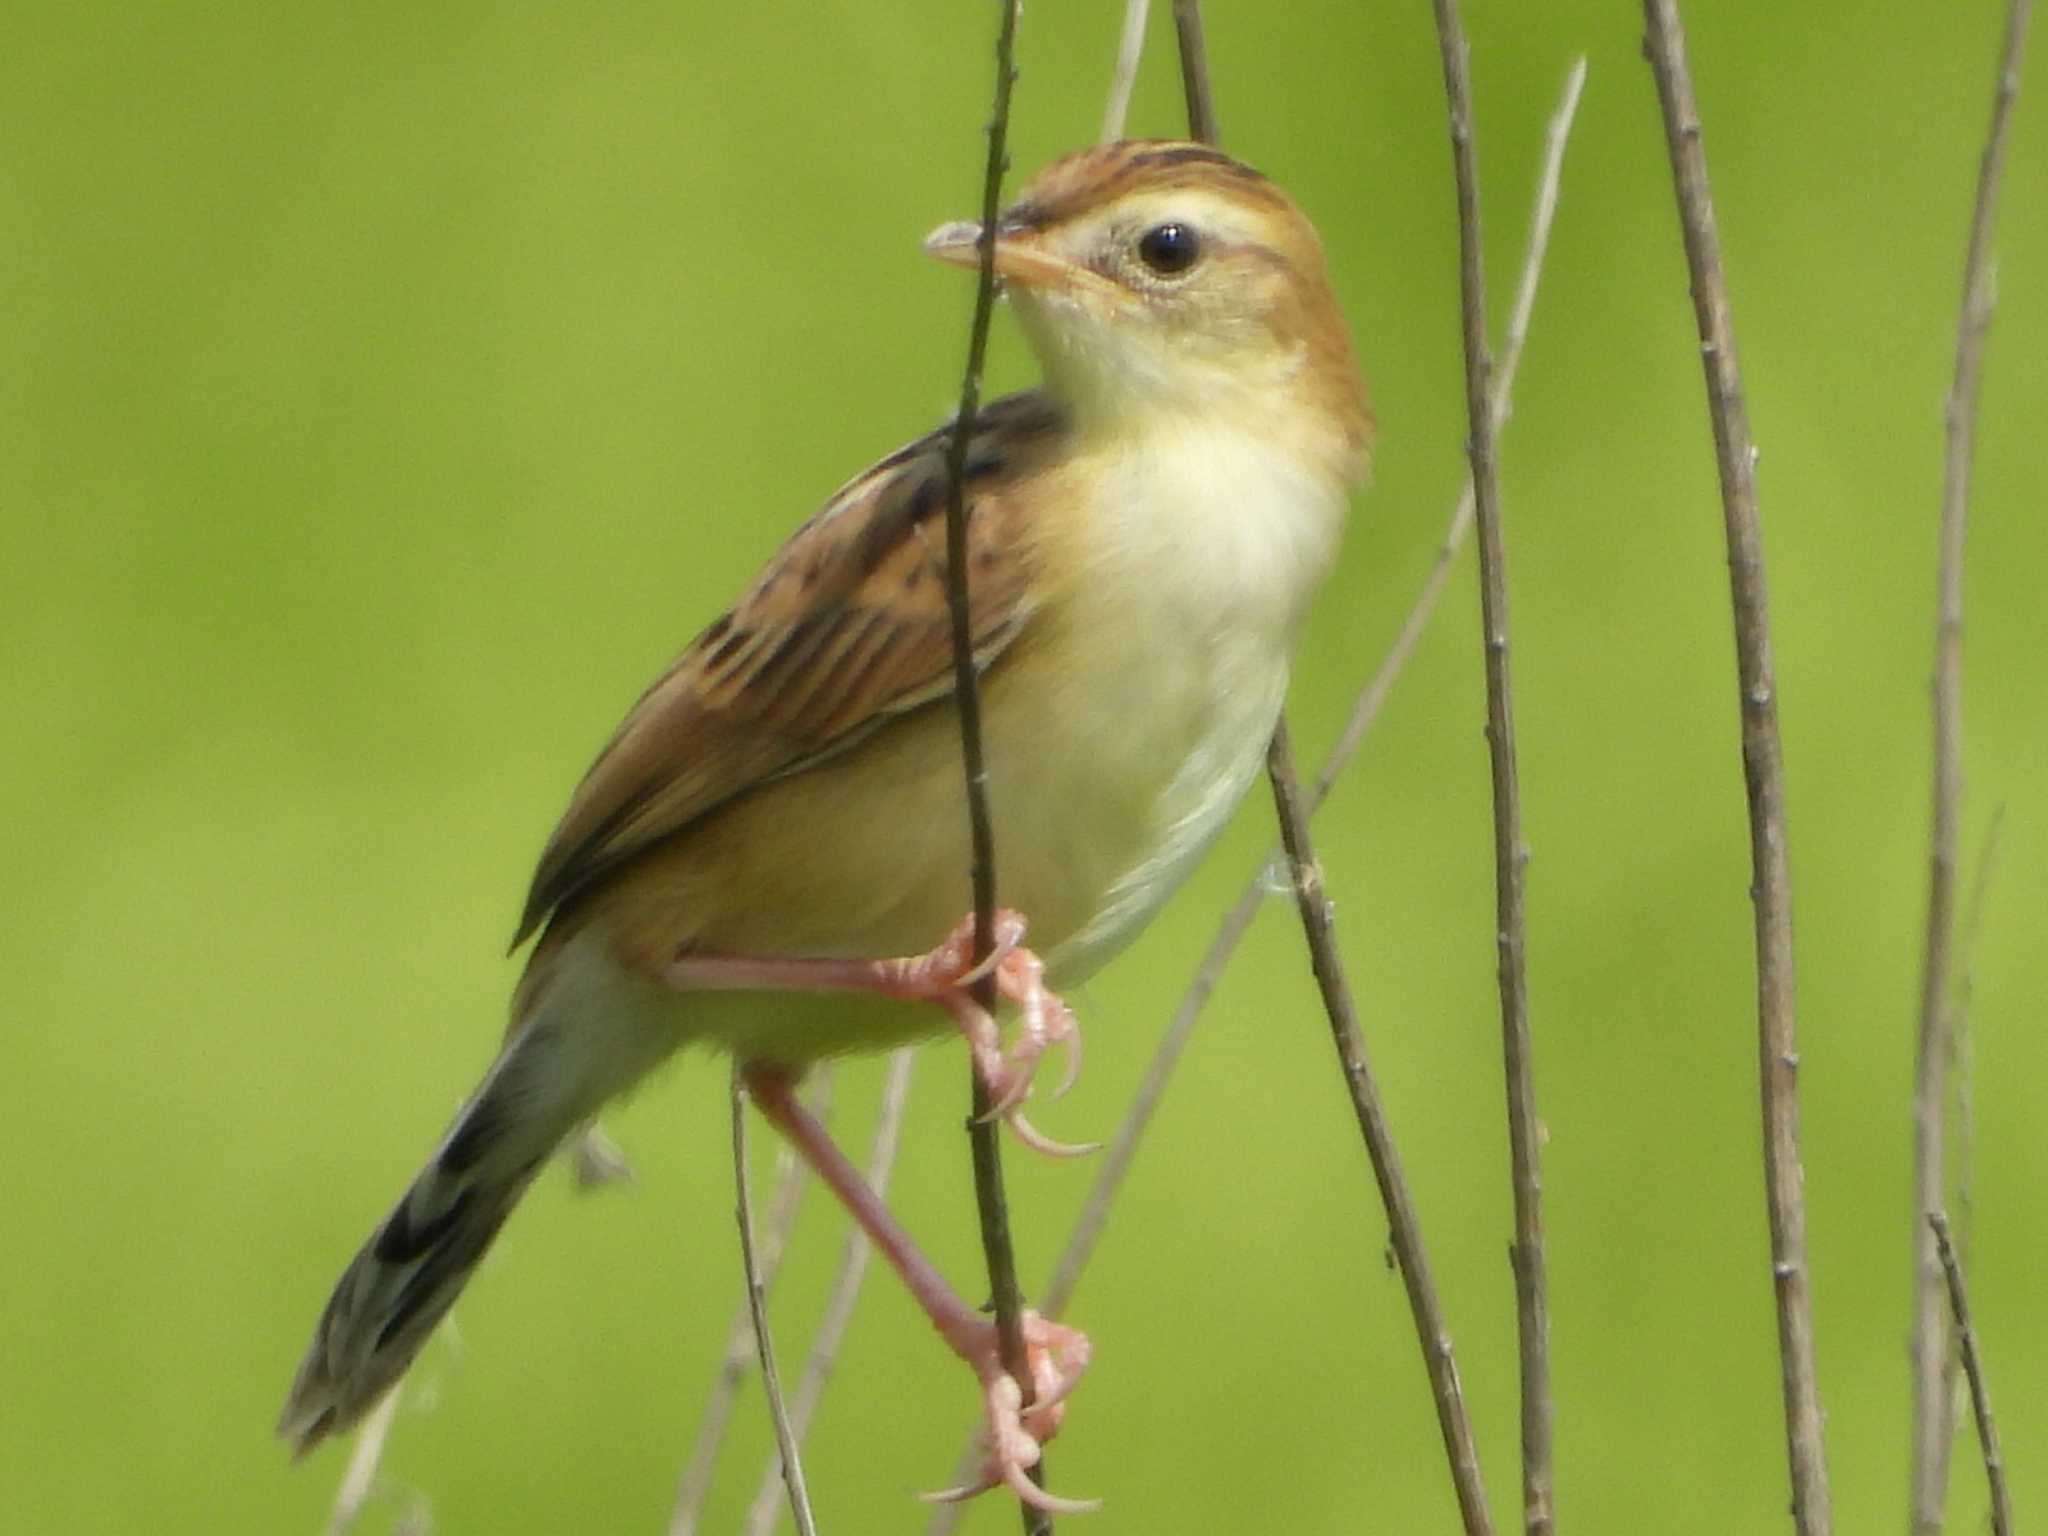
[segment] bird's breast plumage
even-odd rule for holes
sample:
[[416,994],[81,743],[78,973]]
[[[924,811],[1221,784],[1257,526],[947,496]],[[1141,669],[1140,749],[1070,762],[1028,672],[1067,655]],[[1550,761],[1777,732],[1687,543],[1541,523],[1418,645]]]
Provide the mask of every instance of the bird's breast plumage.
[[1043,938],[1054,975],[1084,975],[1122,947],[1181,882],[1255,779],[1284,698],[1294,641],[1310,599],[1332,563],[1345,507],[1345,490],[1252,435],[1188,425],[1143,442],[1116,442],[1076,479],[1092,488],[1088,516],[1060,522],[1080,531],[1072,549],[1048,551],[1048,564],[1067,579],[1048,583],[1064,597],[1046,625],[1067,625],[1078,638],[1050,646],[1075,672],[1064,691],[1072,705],[1053,723],[1054,756],[1079,766],[1073,793],[1100,807],[1091,836],[1116,853],[1117,873],[1086,896],[1088,912],[1069,932]]

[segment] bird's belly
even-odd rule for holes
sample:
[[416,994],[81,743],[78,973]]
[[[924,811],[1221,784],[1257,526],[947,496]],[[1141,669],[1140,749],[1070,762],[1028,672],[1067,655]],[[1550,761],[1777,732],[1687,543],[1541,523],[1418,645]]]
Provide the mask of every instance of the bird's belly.
[[[1286,689],[1285,654],[1240,644],[1221,648],[1165,646],[1124,651],[1085,687],[1091,701],[1045,726],[1046,750],[1022,756],[1011,793],[1021,807],[1040,806],[1043,830],[1036,839],[1019,827],[997,854],[1019,907],[1036,925],[1036,944],[1056,982],[1069,983],[1090,973],[1124,947],[1175,891],[1217,835],[1256,776]],[[997,806],[998,827],[1011,819]]]

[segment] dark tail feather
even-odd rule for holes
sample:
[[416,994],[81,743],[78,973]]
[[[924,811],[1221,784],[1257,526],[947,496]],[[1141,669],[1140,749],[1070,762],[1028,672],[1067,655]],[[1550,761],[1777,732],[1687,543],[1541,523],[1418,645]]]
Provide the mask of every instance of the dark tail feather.
[[674,1049],[680,1040],[668,1015],[619,990],[608,964],[580,964],[574,943],[547,954],[542,984],[534,988],[524,1019],[422,1173],[343,1273],[320,1320],[277,1427],[301,1455],[361,1417],[398,1380],[462,1289],[539,1168],[565,1138]]
[[301,1457],[328,1435],[348,1428],[397,1381],[456,1298],[565,1127],[528,1126],[515,1159],[491,1155],[494,1141],[507,1139],[503,1061],[452,1127],[442,1147],[344,1272],[323,1312],[277,1427]]

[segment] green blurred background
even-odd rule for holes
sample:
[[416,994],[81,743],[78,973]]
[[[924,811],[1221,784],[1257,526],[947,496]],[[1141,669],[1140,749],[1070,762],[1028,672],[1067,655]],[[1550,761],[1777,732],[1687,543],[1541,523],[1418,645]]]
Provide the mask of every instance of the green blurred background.
[[[500,956],[533,855],[573,781],[635,691],[841,478],[941,416],[956,388],[970,289],[916,252],[928,227],[974,208],[995,13],[986,5],[18,6],[0,69],[0,696],[8,996],[0,1149],[13,1171],[0,1284],[0,1525],[11,1531],[314,1531],[343,1457],[292,1469],[268,1429],[327,1287],[491,1054],[512,969]],[[1509,292],[1544,121],[1575,50],[1592,71],[1505,461],[1559,1398],[1561,1530],[1780,1530],[1786,1495],[1757,1146],[1747,868],[1719,515],[1672,199],[1631,7],[1486,3],[1469,10],[1495,297]],[[1840,1530],[1904,1525],[1911,1047],[1926,843],[1927,715],[1942,400],[2000,6],[1722,3],[1694,7],[1694,51],[1762,468],[1790,782],[1814,1285]],[[1053,1458],[1055,1487],[1110,1500],[1089,1530],[1446,1531],[1454,1518],[1413,1335],[1289,911],[1273,902],[1215,1001],[1075,1309],[1099,1355]],[[589,1200],[546,1178],[423,1365],[364,1529],[385,1532],[418,1494],[443,1532],[660,1531],[737,1292],[722,1070],[692,1059],[614,1119],[640,1181]],[[1302,657],[1294,711],[1304,756],[1319,754],[1429,566],[1462,471],[1455,233],[1438,64],[1427,6],[1219,3],[1209,19],[1223,133],[1319,220],[1382,407],[1379,467]],[[1468,566],[1321,831],[1340,927],[1441,1280],[1498,1510],[1514,1506],[1515,1388],[1476,599]],[[2048,1096],[2048,700],[2040,676],[2048,394],[2048,78],[2036,67],[2016,123],[1971,534],[1966,849],[2008,807],[1974,970],[1978,1084],[1976,1300],[2022,1507],[2048,1501],[2048,1199],[2037,1176]],[[893,1284],[872,1287],[808,1453],[825,1530],[916,1529],[910,1493],[947,1477],[970,1393]],[[1045,1128],[1075,1139],[1109,1132],[1217,915],[1271,833],[1261,799],[1154,931],[1085,991],[1089,1071]],[[1019,173],[1096,133],[1121,7],[1033,0],[1013,129]],[[957,1047],[924,1052],[896,1203],[963,1286],[977,1277]],[[1091,1171],[1010,1158],[1026,1275],[1044,1274]],[[791,1357],[821,1308],[842,1221],[814,1201],[774,1313]],[[743,1402],[708,1529],[734,1526],[768,1439],[753,1395]],[[1182,121],[1162,2],[1132,129],[1171,134]],[[843,1078],[841,1130],[864,1145],[877,1063]],[[1977,1529],[1986,1500],[1966,1444],[1954,1482],[1957,1530]],[[1000,316],[996,379],[1031,376]],[[988,1500],[970,1529],[1015,1530],[1015,1508]]]

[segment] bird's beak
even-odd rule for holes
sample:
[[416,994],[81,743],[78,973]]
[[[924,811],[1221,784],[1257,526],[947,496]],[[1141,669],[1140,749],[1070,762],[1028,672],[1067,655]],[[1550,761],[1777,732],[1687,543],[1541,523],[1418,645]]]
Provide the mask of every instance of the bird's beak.
[[[1028,287],[1070,282],[1081,269],[1042,247],[1037,232],[1021,226],[997,225],[992,261],[996,275],[1007,283]],[[924,251],[938,260],[972,270],[979,265],[981,228],[976,222],[963,220],[947,223],[934,230],[924,241]]]

